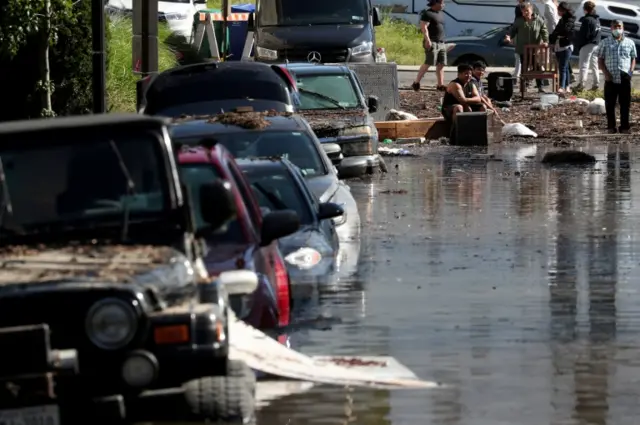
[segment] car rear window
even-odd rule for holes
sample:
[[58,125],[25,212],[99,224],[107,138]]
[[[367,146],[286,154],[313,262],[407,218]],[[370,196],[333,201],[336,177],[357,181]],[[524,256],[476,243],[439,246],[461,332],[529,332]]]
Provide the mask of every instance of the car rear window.
[[311,209],[304,195],[296,182],[288,171],[283,167],[254,167],[250,166],[241,166],[254,191],[260,207],[267,208],[272,211],[290,209],[296,211],[302,224],[308,224],[312,223],[312,216]]
[[160,114],[163,110],[180,105],[212,101],[242,99],[250,99],[267,100],[287,104],[291,103],[286,83],[273,71],[269,70],[258,72],[239,70],[234,73],[224,69],[206,73],[169,76],[161,76],[150,85],[145,95],[145,113],[152,115]]
[[[251,131],[217,134],[213,134],[212,137],[230,151],[235,158],[261,157],[285,157],[300,169],[305,177],[310,177],[327,174],[328,172],[312,139],[305,132],[295,131]],[[176,138],[182,142],[188,144],[198,144],[201,138],[191,140]]]
[[[182,178],[189,192],[189,198],[193,208],[197,228],[203,228],[206,224],[201,215],[201,204],[204,202],[216,202],[216,200],[201,199],[200,194],[199,187],[203,184],[222,177],[213,166],[202,164],[181,164],[180,169]],[[246,239],[239,222],[236,218],[226,226],[211,234],[206,238],[208,243],[236,243],[245,242]]]

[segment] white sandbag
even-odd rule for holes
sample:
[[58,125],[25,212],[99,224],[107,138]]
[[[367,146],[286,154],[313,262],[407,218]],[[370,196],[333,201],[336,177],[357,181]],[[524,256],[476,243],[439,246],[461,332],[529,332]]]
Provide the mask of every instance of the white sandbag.
[[536,138],[537,134],[523,124],[521,123],[510,123],[502,126],[502,137],[516,136],[527,137],[532,137]]
[[388,121],[392,121],[413,120],[417,120],[418,118],[414,115],[403,111],[399,111],[394,109],[391,109],[388,113],[386,117],[387,122]]
[[587,108],[588,113],[592,115],[602,115],[606,114],[605,101],[601,98],[597,98],[590,102]]

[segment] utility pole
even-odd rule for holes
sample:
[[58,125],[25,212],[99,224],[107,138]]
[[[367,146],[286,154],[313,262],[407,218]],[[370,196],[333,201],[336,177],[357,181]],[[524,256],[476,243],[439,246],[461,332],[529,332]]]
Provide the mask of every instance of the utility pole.
[[228,30],[228,16],[230,12],[229,7],[229,0],[222,0],[222,6],[223,10],[222,11],[223,16],[222,31],[222,48],[220,54],[220,59],[225,62],[228,55],[228,50],[229,48],[227,40],[228,40],[227,36]]
[[106,63],[105,40],[105,13],[103,0],[91,0],[92,34],[92,69],[93,73],[92,80],[93,104],[93,111],[97,114],[106,112]]
[[[149,76],[158,72],[158,0],[133,0],[133,26],[132,49],[132,64],[133,72],[139,74],[143,77]],[[143,98],[143,93],[145,89],[144,80],[140,80],[136,86],[138,103],[138,109]]]

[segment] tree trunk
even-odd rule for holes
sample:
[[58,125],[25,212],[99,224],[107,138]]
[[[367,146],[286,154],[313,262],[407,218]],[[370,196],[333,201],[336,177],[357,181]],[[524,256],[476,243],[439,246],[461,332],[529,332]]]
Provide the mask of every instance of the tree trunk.
[[42,41],[41,72],[41,91],[42,116],[49,117],[54,116],[54,113],[52,109],[52,87],[50,77],[50,66],[49,59],[51,24],[51,0],[45,0],[44,23],[42,27]]

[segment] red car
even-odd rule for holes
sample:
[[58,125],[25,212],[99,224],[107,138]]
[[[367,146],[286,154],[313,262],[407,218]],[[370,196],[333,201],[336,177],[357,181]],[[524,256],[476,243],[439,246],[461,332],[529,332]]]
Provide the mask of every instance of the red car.
[[222,228],[204,235],[209,249],[204,259],[208,271],[214,276],[224,271],[239,269],[255,270],[260,280],[257,290],[249,296],[230,296],[230,304],[239,317],[254,327],[264,330],[287,326],[290,319],[291,301],[290,282],[284,260],[278,248],[277,239],[293,233],[298,230],[299,220],[294,211],[286,211],[282,214],[271,212],[263,216],[252,189],[229,152],[221,145],[217,145],[212,148],[197,147],[183,148],[179,153],[179,163],[182,179],[189,191],[190,200],[194,206],[196,225],[204,225],[204,220],[199,216],[200,206],[203,202],[216,202],[216,199],[205,199],[191,189],[198,188],[203,183],[219,178],[229,183],[235,198],[238,213],[235,219]]

